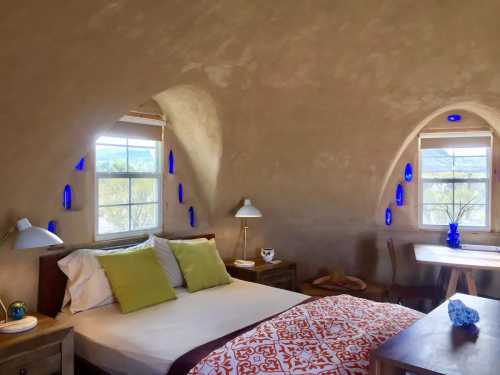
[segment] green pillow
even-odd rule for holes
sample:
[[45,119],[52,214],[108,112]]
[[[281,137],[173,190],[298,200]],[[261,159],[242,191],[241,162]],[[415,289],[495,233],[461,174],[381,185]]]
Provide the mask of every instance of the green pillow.
[[216,286],[230,283],[231,279],[222,260],[221,260],[214,241],[197,242],[169,241],[169,244],[178,262],[184,277],[186,281],[189,292],[194,292]]
[[97,258],[104,270],[110,283],[113,292],[120,305],[122,313],[127,313],[141,309],[145,307],[155,305],[176,298],[175,291],[172,287],[168,278],[158,260],[154,250],[150,248],[140,250],[99,256]]

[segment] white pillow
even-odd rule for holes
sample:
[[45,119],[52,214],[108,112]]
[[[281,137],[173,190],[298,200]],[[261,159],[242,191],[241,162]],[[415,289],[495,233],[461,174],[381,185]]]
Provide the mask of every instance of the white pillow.
[[78,312],[109,304],[115,302],[112,291],[105,273],[96,257],[100,255],[131,251],[149,247],[154,247],[152,238],[138,245],[124,249],[108,250],[82,249],[73,252],[64,258],[58,261],[58,265],[61,270],[68,278],[65,295],[62,307],[63,309],[70,301],[70,306],[69,310],[74,314]]
[[174,255],[170,247],[167,239],[161,238],[154,236],[153,238],[155,251],[160,263],[170,279],[171,283],[174,288],[183,286],[184,280],[180,268]]

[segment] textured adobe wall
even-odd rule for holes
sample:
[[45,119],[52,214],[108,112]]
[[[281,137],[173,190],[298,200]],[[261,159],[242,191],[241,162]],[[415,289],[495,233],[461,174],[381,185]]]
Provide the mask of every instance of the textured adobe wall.
[[[251,247],[274,246],[283,257],[300,261],[300,276],[309,276],[325,264],[342,264],[348,271],[383,280],[388,278],[387,258],[380,244],[387,234],[376,222],[379,198],[386,174],[402,143],[422,119],[437,109],[455,102],[472,101],[500,109],[500,95],[498,1],[384,1],[354,2],[323,0],[223,1],[106,2],[91,0],[83,2],[48,4],[37,1],[5,4],[0,20],[0,79],[3,89],[0,98],[1,147],[0,228],[20,216],[29,216],[36,223],[44,223],[58,212],[59,193],[75,160],[88,148],[97,131],[110,127],[120,115],[164,90],[188,86],[206,94],[212,104],[220,130],[221,150],[209,154],[221,155],[218,168],[207,171],[187,147],[185,135],[169,134],[171,144],[184,154],[186,176],[176,176],[197,185],[202,230],[209,228],[217,232],[225,256],[236,254],[239,230],[232,213],[243,196],[251,196],[266,217],[251,225]],[[37,251],[15,252],[7,246],[0,249],[0,295],[34,301]],[[86,242],[92,239],[85,209],[80,214],[68,216],[64,235],[68,243]],[[427,237],[437,241],[440,235],[400,230],[397,240],[400,244]],[[175,93],[168,111],[182,123],[185,112],[174,105]],[[177,231],[177,215],[171,214],[171,227]],[[495,292],[491,282],[481,289]],[[425,269],[414,276],[427,277]]]

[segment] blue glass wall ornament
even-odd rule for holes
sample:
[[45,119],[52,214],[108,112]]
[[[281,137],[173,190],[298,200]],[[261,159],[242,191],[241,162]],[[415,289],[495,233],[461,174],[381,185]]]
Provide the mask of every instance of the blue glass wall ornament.
[[48,226],[47,227],[48,231],[54,234],[57,234],[57,224],[55,220],[52,220],[48,222]]
[[174,155],[172,150],[170,150],[168,157],[168,168],[169,174],[174,174]]
[[413,176],[413,172],[411,163],[407,163],[404,170],[404,178],[406,182],[411,182]]
[[191,206],[188,211],[189,213],[189,220],[190,226],[194,228],[196,225],[195,211],[193,207]]
[[180,182],[178,185],[178,199],[179,203],[183,204],[182,203],[184,202],[183,190],[183,186]]
[[399,183],[396,188],[395,195],[395,202],[397,206],[403,206],[404,202],[404,192],[403,185],[400,183]]
[[63,197],[62,204],[64,209],[69,210],[71,209],[72,205],[72,190],[70,185],[68,183],[64,188],[63,193]]
[[75,165],[75,170],[79,171],[83,171],[85,167],[85,159],[86,158],[82,157],[79,162]]
[[388,227],[389,226],[392,224],[392,210],[388,207],[385,211],[385,223]]
[[451,114],[447,116],[448,121],[451,122],[457,122],[461,120],[461,115],[459,114]]

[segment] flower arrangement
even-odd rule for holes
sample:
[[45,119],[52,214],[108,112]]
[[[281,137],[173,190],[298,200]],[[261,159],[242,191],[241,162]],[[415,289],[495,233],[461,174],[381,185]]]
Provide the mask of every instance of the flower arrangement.
[[446,213],[450,221],[449,224],[449,229],[447,239],[447,243],[450,248],[460,248],[460,234],[458,228],[460,222],[466,213],[470,211],[472,203],[475,198],[474,196],[473,198],[464,204],[459,203],[459,209],[456,215],[450,213],[448,205],[446,208]]
[[447,205],[445,211],[450,221],[448,222],[453,223],[454,223],[458,225],[465,214],[470,211],[473,200],[474,201],[475,197],[474,197],[463,205],[460,201],[459,205],[459,209],[456,215],[452,214],[449,209],[449,205],[448,207]]

